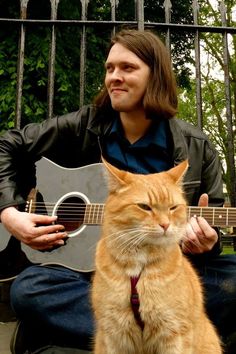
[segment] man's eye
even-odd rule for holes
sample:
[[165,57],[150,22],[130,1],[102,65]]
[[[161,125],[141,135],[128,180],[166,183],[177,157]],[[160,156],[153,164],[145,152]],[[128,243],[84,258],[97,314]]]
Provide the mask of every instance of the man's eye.
[[112,72],[113,68],[111,65],[109,65],[105,66],[106,73],[107,72]]
[[146,204],[142,203],[138,203],[140,204],[137,204],[139,208],[140,208],[144,210],[151,211],[152,210],[150,206]]
[[123,69],[128,72],[132,71],[134,68],[130,65],[124,65]]

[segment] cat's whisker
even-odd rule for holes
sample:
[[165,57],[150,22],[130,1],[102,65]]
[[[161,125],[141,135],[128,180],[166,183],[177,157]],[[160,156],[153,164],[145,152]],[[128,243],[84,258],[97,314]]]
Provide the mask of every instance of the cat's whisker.
[[132,247],[132,251],[135,247],[138,247],[142,242],[147,235],[147,233],[140,232],[137,234],[133,235],[133,237],[128,239],[129,240],[124,240],[123,244],[119,245],[120,247],[119,246],[120,251],[117,255],[116,259],[120,259],[119,258],[122,254],[123,256],[127,254],[131,249]]
[[[134,247],[135,246],[139,245],[143,240],[147,234],[143,234],[143,232],[138,232],[140,233],[137,233],[127,240],[125,240],[126,242],[126,247],[128,248],[130,246]],[[122,244],[125,245],[125,242]]]
[[[117,240],[119,242],[119,246],[123,246],[127,247],[127,245],[132,244],[133,244],[133,240],[136,240],[137,236],[137,230],[136,233],[134,233],[131,237],[130,233],[124,232],[123,232],[117,236],[119,237],[111,238],[108,241],[110,245],[114,244],[115,241],[117,244]],[[120,242],[121,241],[123,242]]]
[[116,232],[111,233],[104,238],[108,238],[107,239],[112,237],[115,236],[119,237],[123,235],[123,234],[132,233],[130,232],[135,232],[139,229],[133,228],[126,228],[128,229],[118,230],[114,231]]
[[117,235],[116,240],[118,239],[122,239],[124,237],[126,238],[123,240],[128,242],[133,239],[134,239],[140,234],[142,234],[142,231],[140,229],[134,228],[136,229],[129,229],[121,230],[123,231],[118,233],[117,232],[116,237]]
[[[107,236],[107,238],[112,240],[122,238],[125,236],[129,235],[130,237],[133,233],[133,236],[135,236],[137,232],[140,232],[140,229],[134,228],[129,228],[122,230],[114,232],[114,233],[109,234],[109,236]],[[113,237],[114,235],[115,237],[115,238]]]

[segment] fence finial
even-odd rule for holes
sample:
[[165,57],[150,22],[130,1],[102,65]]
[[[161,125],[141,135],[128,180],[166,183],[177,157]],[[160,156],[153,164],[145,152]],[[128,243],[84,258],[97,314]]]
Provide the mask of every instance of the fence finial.
[[20,0],[20,7],[21,17],[22,19],[26,19],[27,16],[26,15],[27,11],[27,7],[29,0]]
[[144,28],[144,1],[142,0],[135,0],[136,10],[136,17],[138,24],[138,28],[139,30],[143,30]]
[[222,25],[225,26],[226,24],[226,7],[224,1],[220,1],[219,8],[220,14],[221,12],[221,17]]
[[111,8],[111,17],[112,21],[115,21],[116,15],[116,8],[117,8],[119,4],[119,0],[110,0]]
[[81,0],[82,10],[82,14],[81,18],[82,20],[86,20],[87,18],[87,13],[88,5],[90,0]]
[[193,0],[192,2],[193,16],[194,20],[194,24],[197,25],[198,23],[199,8],[199,4],[198,0]]
[[163,4],[165,11],[165,19],[166,23],[169,23],[171,20],[171,12],[172,4],[170,0],[165,0]]
[[110,0],[111,6],[111,8],[117,8],[119,4],[119,0]]
[[58,5],[60,0],[50,0],[51,4],[51,19],[54,20],[57,18],[57,13]]

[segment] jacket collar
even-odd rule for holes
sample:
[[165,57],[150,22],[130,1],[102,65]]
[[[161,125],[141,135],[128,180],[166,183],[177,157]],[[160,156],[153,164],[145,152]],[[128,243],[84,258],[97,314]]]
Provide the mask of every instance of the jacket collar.
[[114,120],[118,113],[114,111],[106,112],[102,110],[95,106],[91,106],[91,108],[89,114],[87,129],[96,135],[103,137],[105,135],[109,132],[112,126]]
[[169,126],[173,141],[173,157],[174,165],[178,164],[182,161],[187,159],[188,157],[188,148],[186,142],[185,137],[180,126],[179,120],[175,118],[173,118],[169,120]]
[[[107,112],[101,111],[98,107],[94,106],[89,106],[89,116],[87,129],[96,135],[102,137],[107,134],[108,134],[112,126],[114,120],[117,116],[118,113],[114,111]],[[174,117],[169,120],[169,126],[173,141],[173,157],[174,165],[178,164],[182,161],[188,158],[188,150],[185,138],[180,125],[180,121]]]

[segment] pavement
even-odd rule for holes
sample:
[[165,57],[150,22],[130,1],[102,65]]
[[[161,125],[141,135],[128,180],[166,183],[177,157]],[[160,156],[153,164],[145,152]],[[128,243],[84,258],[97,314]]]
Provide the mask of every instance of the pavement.
[[10,348],[10,343],[11,337],[15,327],[16,323],[17,322],[0,322],[0,354],[9,354],[11,353]]
[[[10,345],[11,337],[15,328],[16,324],[16,322],[0,322],[0,354],[11,354],[10,347]],[[81,350],[76,350],[76,354],[92,354],[92,353],[87,351]],[[48,354],[51,353],[55,353],[55,351],[53,348],[51,352],[47,351]],[[61,351],[60,349],[59,352],[60,354],[63,353],[62,349]],[[66,350],[65,353],[69,354],[68,350]],[[73,354],[73,350],[72,350],[70,354]]]
[[10,340],[16,325],[16,318],[10,306],[9,293],[10,288],[11,284],[12,281],[8,281],[2,282],[0,280],[0,354],[9,354],[11,353],[10,348]]

